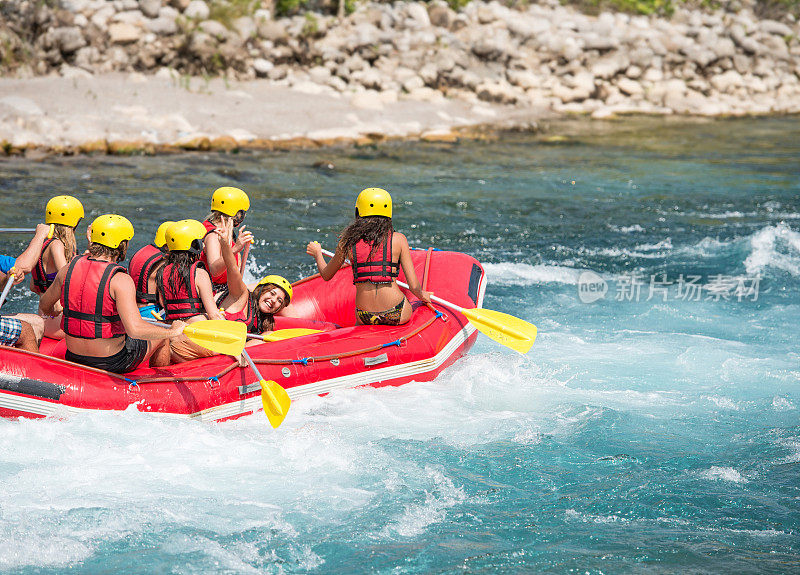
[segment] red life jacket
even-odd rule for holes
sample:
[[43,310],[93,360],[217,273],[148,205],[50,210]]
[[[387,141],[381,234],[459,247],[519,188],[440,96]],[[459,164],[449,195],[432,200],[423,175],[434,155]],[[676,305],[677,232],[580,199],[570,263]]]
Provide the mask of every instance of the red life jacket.
[[[227,286],[227,270],[224,266],[222,270],[218,275],[212,275],[211,279],[216,291],[217,286]],[[206,227],[207,231],[205,238],[208,234],[213,233],[217,226],[209,221],[206,220],[201,223]],[[211,272],[208,263],[205,248],[201,253],[200,260],[204,265],[211,275]],[[237,266],[240,263],[239,254],[235,254]],[[234,247],[235,241],[231,241],[231,247]]]
[[230,313],[226,309],[223,313],[226,320],[233,321],[238,321],[246,324],[247,326],[248,333],[261,333],[258,324],[258,315],[256,311],[256,303],[253,298],[251,293],[244,308],[238,312],[234,313]]
[[93,259],[88,256],[74,257],[69,265],[62,288],[61,301],[63,307],[62,328],[67,335],[86,339],[109,338],[124,334],[124,326],[119,317],[115,300],[111,297],[109,289],[112,277],[117,273],[126,273],[125,268],[115,263]]
[[36,264],[31,271],[31,277],[33,289],[36,293],[43,294],[52,283],[57,273],[48,274],[46,273],[43,260],[43,255],[47,248],[54,239],[55,238],[47,238],[43,243],[42,249]]
[[381,251],[379,246],[371,255],[372,245],[360,240],[352,249],[352,259],[353,283],[369,281],[375,283],[389,283],[399,276],[399,263],[392,262],[392,233],[389,233]]
[[174,264],[167,264],[158,271],[157,278],[157,291],[163,303],[166,319],[171,320],[188,318],[205,313],[205,309],[196,286],[195,277],[198,266],[202,266],[202,262],[196,261],[190,266],[188,274],[189,290],[186,285],[185,278],[173,275]]
[[157,247],[153,244],[149,244],[137,251],[130,259],[128,268],[130,274],[134,281],[136,288],[136,295],[137,303],[142,304],[152,304],[156,303],[156,294],[148,294],[148,280],[155,266],[164,258],[165,254]]

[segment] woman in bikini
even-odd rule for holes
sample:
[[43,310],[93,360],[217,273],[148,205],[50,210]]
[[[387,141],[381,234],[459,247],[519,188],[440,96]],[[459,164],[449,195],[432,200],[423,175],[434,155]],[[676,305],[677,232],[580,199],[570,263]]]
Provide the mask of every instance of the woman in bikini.
[[423,302],[429,303],[431,293],[423,290],[414,269],[406,237],[392,228],[392,200],[388,192],[379,188],[367,188],[360,193],[356,201],[355,218],[342,232],[334,255],[326,265],[320,244],[312,242],[307,245],[307,253],[314,257],[322,278],[328,282],[348,257],[352,263],[353,279],[356,290],[355,306],[357,323],[364,325],[398,325],[408,322],[412,313],[412,307],[395,281],[402,267],[411,292]]

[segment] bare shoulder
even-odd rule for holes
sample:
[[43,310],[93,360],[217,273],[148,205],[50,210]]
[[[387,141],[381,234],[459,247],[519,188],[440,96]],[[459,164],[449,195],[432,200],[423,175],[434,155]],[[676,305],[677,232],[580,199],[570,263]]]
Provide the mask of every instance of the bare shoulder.
[[198,266],[195,270],[195,277],[196,281],[198,280],[202,281],[206,280],[211,281],[211,277],[207,271],[204,266]]
[[52,250],[62,250],[64,249],[64,245],[62,241],[61,240],[57,238],[53,238],[51,242],[49,243],[45,249],[45,251]]
[[403,233],[394,231],[392,237],[392,241],[393,245],[400,246],[408,246],[408,242],[406,237]]
[[219,235],[212,232],[208,232],[203,239],[206,246],[210,244],[213,245],[221,245]]
[[115,273],[112,277],[109,284],[110,290],[115,293],[117,290],[128,291],[135,291],[135,287],[132,277],[127,273]]

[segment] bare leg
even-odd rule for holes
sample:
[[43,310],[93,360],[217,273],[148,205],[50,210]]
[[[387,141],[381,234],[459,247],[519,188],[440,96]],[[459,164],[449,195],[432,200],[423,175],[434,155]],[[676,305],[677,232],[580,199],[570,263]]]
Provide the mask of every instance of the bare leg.
[[61,322],[62,316],[60,314],[54,317],[45,316],[43,317],[44,325],[44,335],[52,339],[65,339],[65,334],[61,327]]
[[32,325],[23,320],[21,320],[22,329],[21,330],[20,336],[15,346],[16,347],[24,350],[38,353],[39,349],[37,339]]
[[150,367],[164,367],[170,365],[171,361],[171,350],[168,339],[165,339],[157,341],[151,341],[149,351],[148,349]]
[[45,328],[45,321],[41,316],[34,314],[20,313],[12,316],[30,325],[32,329],[34,336],[36,342],[40,342],[44,334]]

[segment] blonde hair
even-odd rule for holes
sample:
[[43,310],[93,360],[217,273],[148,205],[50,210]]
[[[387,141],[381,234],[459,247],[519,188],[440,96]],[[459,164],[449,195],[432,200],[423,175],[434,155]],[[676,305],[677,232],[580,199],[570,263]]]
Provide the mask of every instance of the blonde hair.
[[233,221],[233,217],[227,215],[213,209],[206,217],[205,219],[210,222],[216,224],[224,223],[224,219],[226,218]]
[[67,263],[70,263],[77,253],[77,241],[75,235],[75,228],[61,224],[54,224],[54,230],[53,237],[61,241],[64,247],[64,253]]

